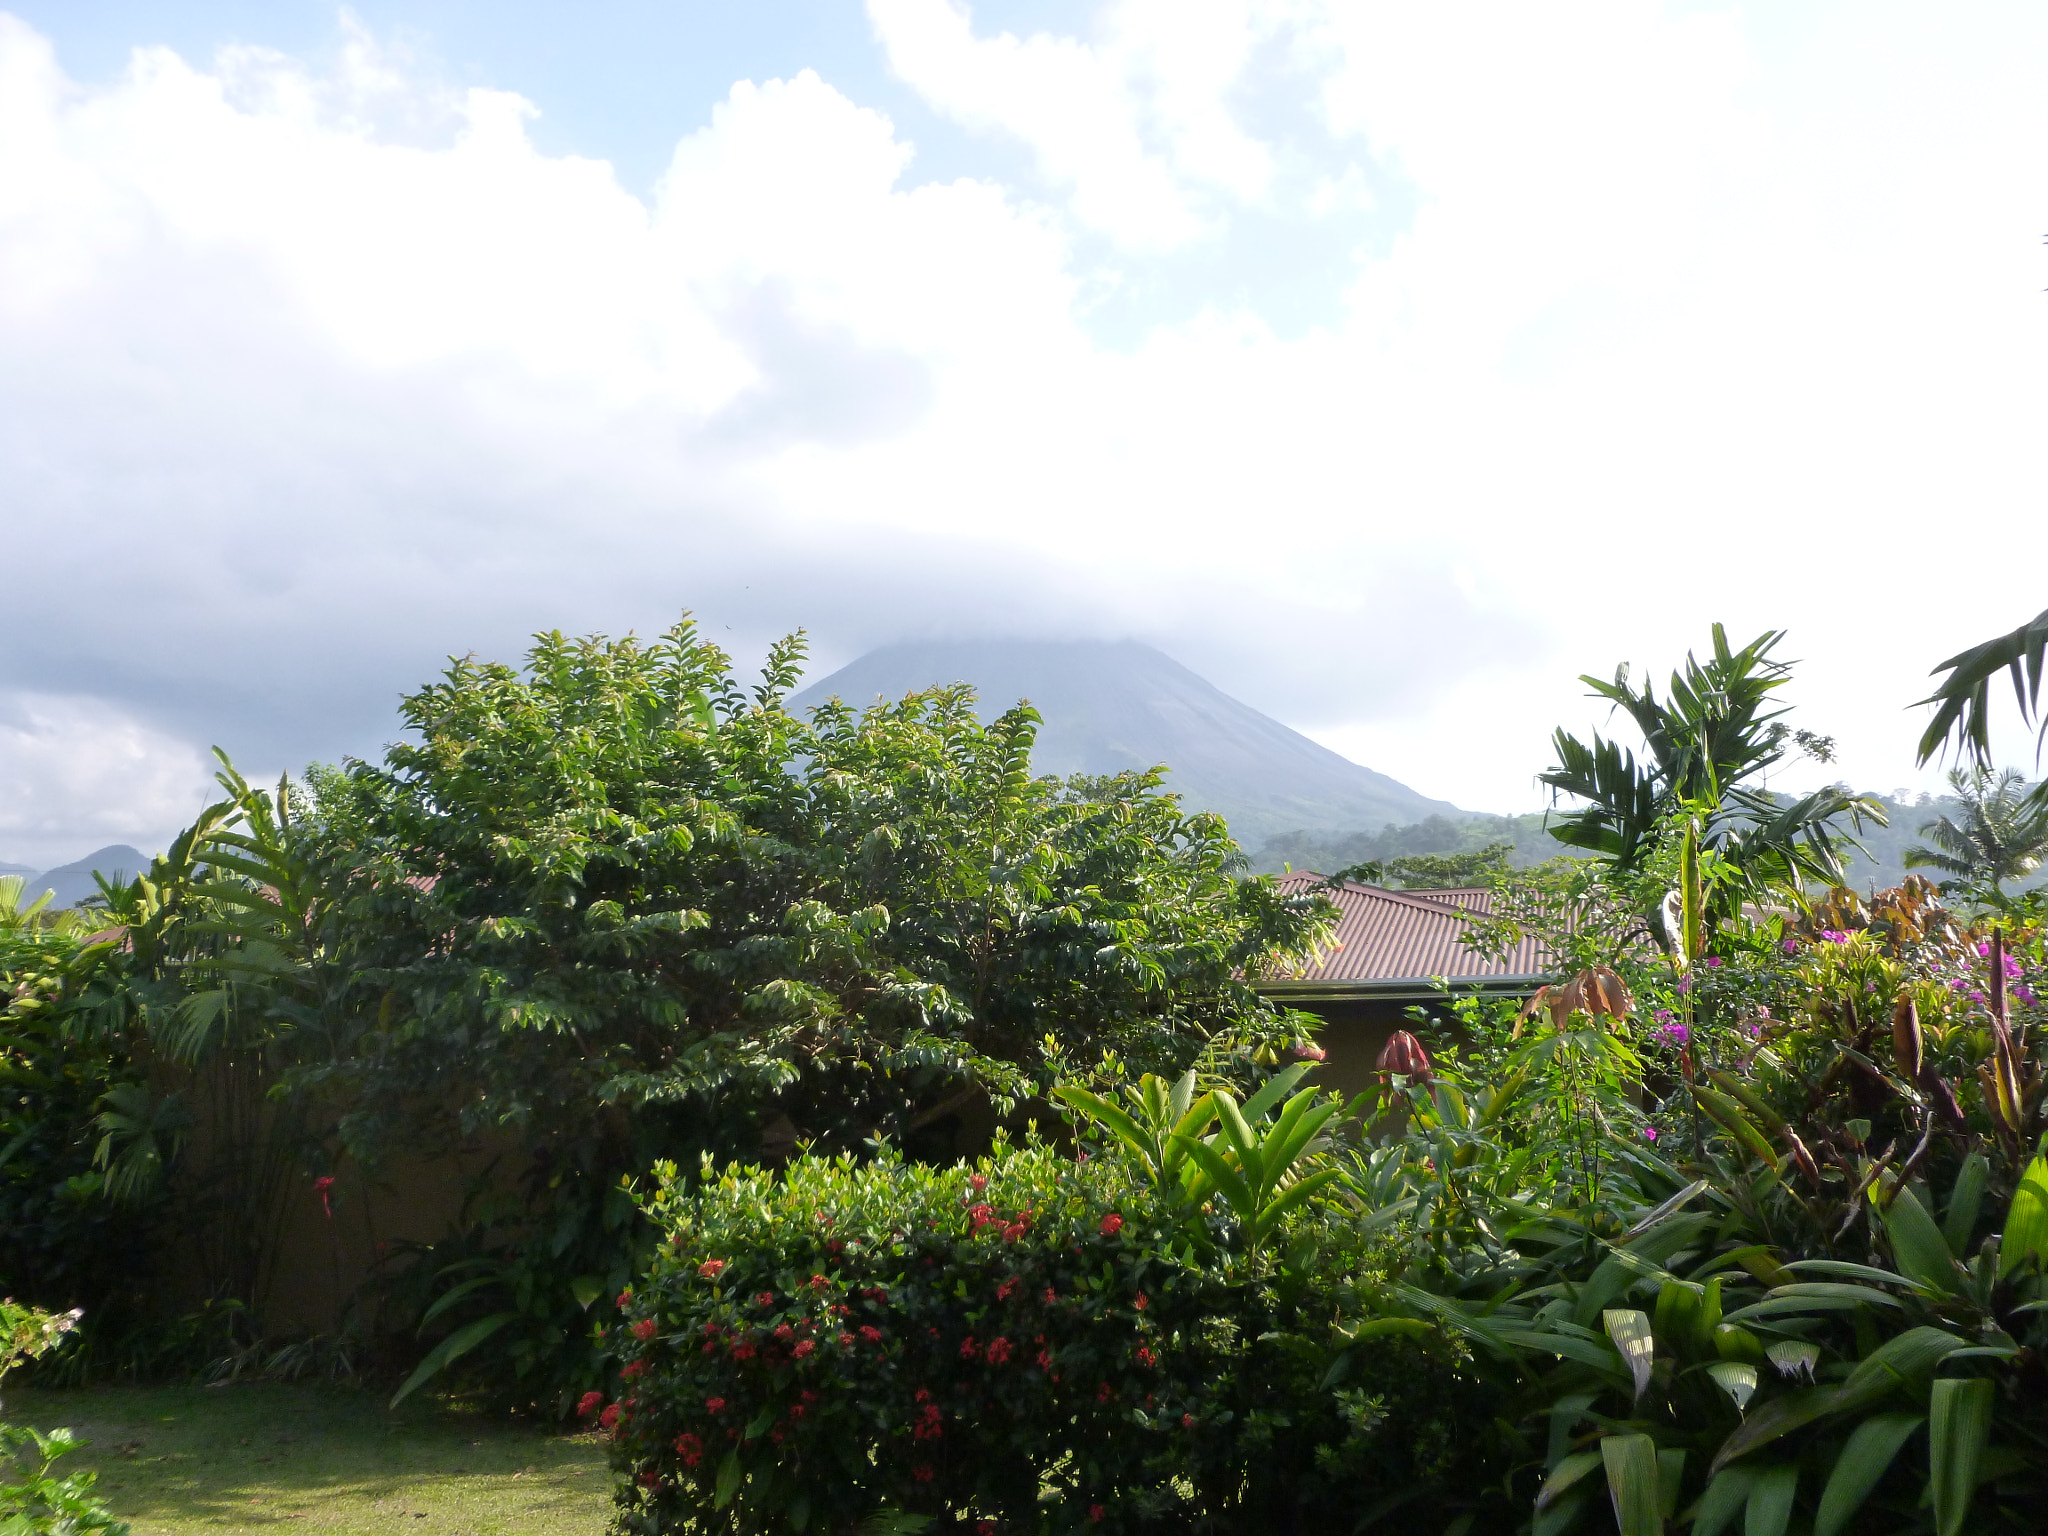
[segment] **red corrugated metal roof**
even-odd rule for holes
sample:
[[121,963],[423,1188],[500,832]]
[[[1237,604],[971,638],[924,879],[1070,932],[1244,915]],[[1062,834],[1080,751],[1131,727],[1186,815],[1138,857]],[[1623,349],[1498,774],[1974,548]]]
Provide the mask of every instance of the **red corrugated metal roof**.
[[[1546,961],[1535,939],[1527,939],[1501,963],[1481,957],[1461,941],[1465,913],[1487,914],[1493,893],[1484,889],[1395,891],[1349,881],[1323,891],[1342,911],[1332,947],[1326,948],[1319,963],[1268,979],[1281,984],[1333,985],[1433,978],[1479,981],[1531,977],[1543,973]],[[1281,890],[1296,894],[1321,883],[1322,877],[1307,871],[1278,877]]]

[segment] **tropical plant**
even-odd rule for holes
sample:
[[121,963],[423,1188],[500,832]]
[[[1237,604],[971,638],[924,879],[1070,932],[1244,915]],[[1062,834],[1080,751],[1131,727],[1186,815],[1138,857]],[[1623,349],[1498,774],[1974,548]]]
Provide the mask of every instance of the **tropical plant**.
[[[1989,689],[1992,680],[2001,670],[2009,674],[2022,724],[2033,724],[2039,712],[2043,667],[2048,664],[2048,610],[2013,631],[1939,662],[1932,672],[1947,673],[1930,697],[1919,702],[1938,706],[1918,743],[1918,761],[1924,764],[1950,744],[1970,756],[1979,767],[1991,768]],[[2046,780],[2032,792],[2040,798],[2048,785]],[[2048,735],[2048,718],[2041,719],[2040,733]]]
[[[56,1461],[80,1447],[70,1430],[60,1428],[47,1432],[0,1422],[0,1534],[15,1536],[127,1536],[128,1524],[115,1520],[105,1504],[93,1496],[96,1476],[86,1471],[59,1477],[53,1470]],[[0,1382],[19,1363],[45,1355],[60,1346],[77,1323],[79,1313],[50,1314],[0,1296]]]
[[2008,902],[2002,885],[2034,875],[2048,856],[2048,802],[2032,795],[2023,776],[2011,768],[1997,774],[1982,766],[1952,768],[1947,779],[1960,805],[1960,820],[1945,814],[1921,825],[1917,832],[1934,846],[1916,846],[1905,852],[1905,867],[1935,869],[1951,877],[1940,884],[1944,894],[1963,894],[1997,907]]
[[1690,827],[1703,853],[1716,859],[1726,874],[1711,890],[1706,920],[1710,929],[1749,902],[1775,892],[1797,893],[1808,883],[1840,884],[1848,831],[1867,818],[1883,824],[1884,811],[1873,798],[1832,786],[1786,802],[1763,788],[1763,777],[1799,739],[1784,722],[1785,706],[1773,707],[1776,692],[1790,680],[1792,664],[1772,657],[1784,633],[1768,632],[1736,651],[1716,624],[1711,655],[1704,663],[1689,653],[1683,668],[1672,673],[1667,698],[1659,701],[1653,684],[1633,685],[1624,663],[1611,681],[1582,676],[1595,695],[1626,713],[1643,737],[1647,758],[1639,764],[1633,751],[1596,733],[1589,744],[1560,729],[1553,738],[1558,764],[1538,777],[1558,795],[1580,802],[1558,814],[1551,830],[1562,843],[1597,854],[1623,876],[1645,872]]

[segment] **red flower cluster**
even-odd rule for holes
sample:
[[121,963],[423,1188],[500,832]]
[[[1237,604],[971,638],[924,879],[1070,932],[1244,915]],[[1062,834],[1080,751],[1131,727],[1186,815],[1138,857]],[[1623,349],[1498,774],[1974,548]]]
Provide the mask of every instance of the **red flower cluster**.
[[959,1352],[961,1358],[965,1360],[973,1360],[978,1358],[979,1347],[974,1337],[970,1336],[962,1340]]
[[625,1309],[630,1303],[632,1296],[632,1291],[630,1287],[621,1291],[615,1301],[615,1307],[621,1310]]
[[926,1404],[921,1411],[918,1419],[913,1425],[913,1437],[920,1440],[939,1438],[943,1435],[943,1415],[941,1409],[935,1404]]
[[1011,1277],[999,1284],[996,1290],[997,1300],[1007,1300],[1019,1287],[1021,1282],[1015,1277]]
[[686,1432],[679,1436],[675,1443],[675,1449],[685,1466],[694,1468],[701,1462],[703,1453],[702,1442],[696,1434]]
[[922,1482],[930,1482],[934,1476],[934,1471],[930,1465],[921,1463],[913,1468],[913,1475],[916,1480]]
[[820,1272],[812,1276],[808,1283],[811,1289],[821,1291],[827,1288],[829,1283],[826,1277]]
[[635,1339],[644,1341],[652,1337],[657,1330],[657,1322],[652,1318],[642,1318],[632,1325],[630,1331]]
[[586,1418],[596,1411],[604,1401],[603,1393],[596,1391],[585,1392],[578,1402],[577,1411],[578,1416]]
[[1134,1304],[1136,1308],[1141,1311],[1146,1310],[1149,1305],[1149,1300],[1146,1294],[1141,1292],[1136,1295]]
[[727,1261],[720,1259],[710,1259],[701,1264],[698,1268],[698,1273],[701,1277],[709,1279],[716,1279],[727,1266]]
[[807,1339],[799,1342],[792,1349],[792,1357],[796,1359],[802,1359],[807,1357],[815,1351],[816,1346],[815,1341]]
[[870,1343],[879,1343],[882,1338],[881,1330],[871,1325],[865,1325],[859,1331],[862,1339]]
[[1135,1352],[1135,1357],[1140,1365],[1150,1369],[1156,1362],[1156,1357],[1150,1346],[1140,1345]]
[[617,1403],[612,1403],[605,1408],[599,1419],[600,1426],[607,1430],[613,1429],[617,1423],[621,1412],[621,1406]]
[[753,1298],[756,1305],[764,1307],[773,1306],[774,1298],[772,1293],[763,1291]]
[[1100,1504],[1094,1504],[1090,1506],[1089,1518],[1092,1523],[1099,1523],[1104,1519],[1106,1512],[1105,1507]]
[[1001,1365],[1009,1359],[1013,1351],[1013,1346],[1007,1338],[998,1337],[990,1340],[985,1349],[985,1358],[990,1365]]
[[968,1212],[972,1228],[976,1232],[987,1226],[996,1222],[997,1218],[993,1207],[985,1203],[972,1206]]
[[723,1411],[726,1406],[726,1400],[720,1396],[707,1398],[705,1406],[708,1413],[714,1416]]
[[1100,1233],[1105,1236],[1115,1236],[1125,1224],[1124,1218],[1120,1214],[1112,1212],[1104,1217],[1099,1226]]
[[630,1381],[644,1374],[648,1368],[647,1363],[642,1360],[634,1360],[625,1365],[620,1372],[621,1379]]

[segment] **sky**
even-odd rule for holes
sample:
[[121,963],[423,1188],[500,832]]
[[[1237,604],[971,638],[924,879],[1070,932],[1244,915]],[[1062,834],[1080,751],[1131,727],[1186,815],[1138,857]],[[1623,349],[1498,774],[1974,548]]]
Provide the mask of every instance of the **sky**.
[[[1798,724],[1837,739],[1840,761],[1784,780],[1935,788],[1912,759],[1930,667],[2047,607],[2048,9],[2035,4],[1349,3],[1337,0],[964,4],[958,0],[522,1],[0,0],[0,859],[43,866],[119,840],[157,848],[205,799],[215,744],[254,775],[376,751],[396,733],[395,701],[457,653],[515,660],[535,630],[657,632],[686,608],[744,663],[801,626],[820,674],[888,640],[956,636],[1141,638],[1345,755],[1476,811],[1537,809],[1551,729],[1606,726],[1577,675],[1669,669],[1720,620],[1737,640],[1784,628]],[[2012,729],[2001,755],[2031,770],[2032,740]]]

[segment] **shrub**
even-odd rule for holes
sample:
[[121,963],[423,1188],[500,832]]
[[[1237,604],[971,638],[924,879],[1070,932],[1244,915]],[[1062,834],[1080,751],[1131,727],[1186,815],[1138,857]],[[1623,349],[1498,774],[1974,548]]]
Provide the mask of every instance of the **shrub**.
[[779,1174],[737,1167],[694,1187],[667,1166],[646,1208],[664,1237],[636,1294],[622,1300],[623,1397],[583,1404],[614,1432],[623,1531],[847,1529],[890,1510],[976,1521],[978,1531],[1249,1529],[1347,1529],[1376,1501],[1439,1497],[1476,1465],[1493,1398],[1453,1345],[1415,1324],[1354,1332],[1367,1313],[1358,1292],[1376,1279],[1374,1249],[1347,1220],[1317,1208],[1297,1214],[1276,1264],[1251,1264],[1224,1216],[1195,1237],[1116,1159],[1079,1160],[1038,1144],[941,1170],[898,1162],[802,1159]]

